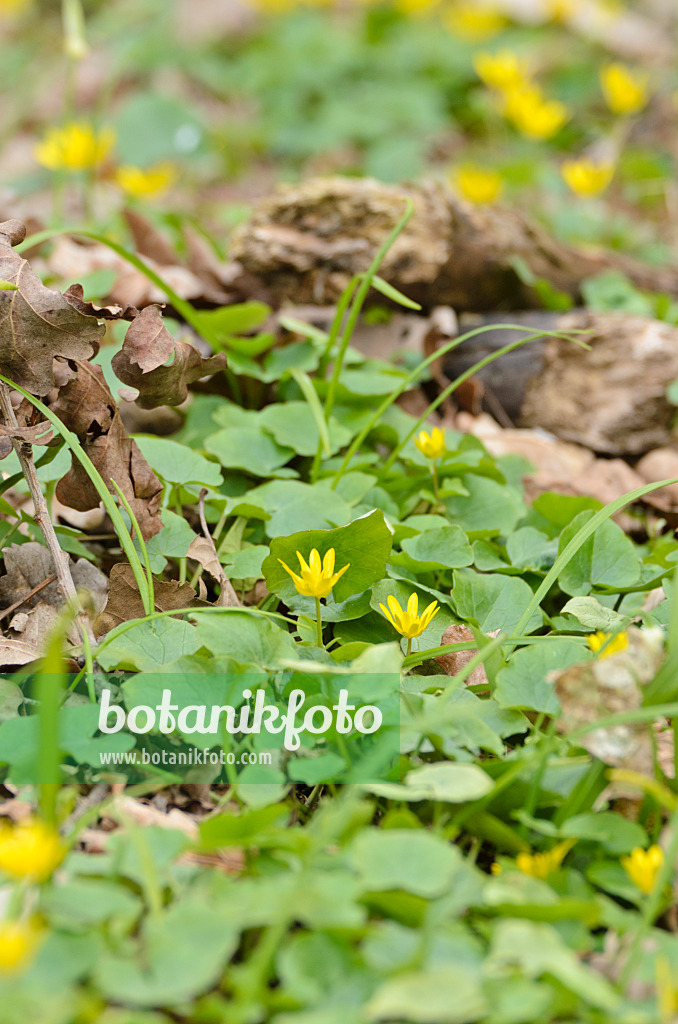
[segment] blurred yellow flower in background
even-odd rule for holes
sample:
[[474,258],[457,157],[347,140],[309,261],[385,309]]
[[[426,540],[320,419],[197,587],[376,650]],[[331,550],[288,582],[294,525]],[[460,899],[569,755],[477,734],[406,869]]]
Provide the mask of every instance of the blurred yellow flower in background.
[[476,53],[473,58],[473,67],[480,79],[489,87],[503,92],[519,88],[525,85],[529,79],[529,66],[526,60],[520,57],[513,51],[503,49],[494,54],[484,51]]
[[490,204],[496,201],[504,186],[500,173],[471,163],[459,166],[452,171],[451,178],[453,186],[460,196],[471,203],[479,205]]
[[566,106],[558,100],[549,100],[544,97],[539,86],[530,85],[526,87],[513,90],[505,95],[504,115],[524,137],[540,140],[550,139],[561,129],[568,120],[570,115]]
[[638,847],[634,848],[629,856],[622,857],[620,863],[633,883],[645,894],[649,894],[653,890],[660,872],[664,864],[664,854],[662,848],[657,845],[651,845],[648,850]]
[[395,0],[395,6],[398,11],[405,15],[413,15],[428,14],[434,9],[439,6],[439,0]]
[[431,430],[430,436],[426,431],[422,430],[415,439],[415,444],[418,450],[427,458],[435,460],[442,457],[446,453],[445,430],[437,427]]
[[92,125],[84,122],[70,122],[59,128],[53,127],[48,130],[43,140],[35,146],[34,154],[37,162],[51,170],[82,171],[94,169],[105,160],[112,150],[115,142],[115,132],[110,128],[95,129]]
[[166,192],[176,179],[176,168],[170,163],[160,163],[145,169],[129,165],[124,165],[117,168],[114,177],[120,188],[130,197],[148,199],[155,198]]
[[599,655],[600,658],[605,658],[611,655],[627,649],[629,644],[628,632],[624,631],[620,632],[611,639],[611,634],[600,631],[588,636],[587,641],[590,649]]
[[11,825],[5,821],[0,826],[0,872],[18,879],[26,879],[38,882],[45,881],[62,861],[66,850],[56,829],[37,819],[29,819],[16,825]]
[[5,15],[11,17],[21,13],[31,5],[32,0],[0,0],[0,18]]
[[475,2],[458,2],[445,9],[443,13],[443,22],[451,33],[469,42],[481,42],[491,38],[501,31],[506,25],[506,19],[501,10],[494,5]]
[[611,111],[617,114],[631,114],[636,113],[646,105],[648,99],[647,76],[635,73],[621,63],[611,63],[600,69],[600,82],[604,98]]
[[587,158],[565,160],[561,166],[561,174],[569,188],[579,196],[591,196],[598,195],[608,187],[614,175],[615,167],[613,162],[596,162]]
[[565,857],[574,844],[575,840],[567,840],[558,844],[551,851],[530,853],[524,852],[519,853],[516,858],[516,866],[522,872],[536,878],[544,879],[554,872],[559,869]]
[[0,921],[0,976],[17,974],[28,968],[33,960],[41,942],[43,931],[32,919],[23,921]]

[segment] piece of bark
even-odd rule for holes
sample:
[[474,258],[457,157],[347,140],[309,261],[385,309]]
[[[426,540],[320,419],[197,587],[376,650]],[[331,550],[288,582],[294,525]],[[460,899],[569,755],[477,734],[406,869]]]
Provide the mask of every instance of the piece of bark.
[[678,269],[646,267],[616,252],[585,252],[552,239],[545,230],[518,211],[499,207],[471,207],[438,183],[396,186],[369,179],[328,177],[282,188],[255,207],[249,221],[234,234],[230,254],[250,275],[264,283],[273,301],[318,304],[335,302],[354,274],[366,271],[374,255],[405,211],[404,196],[411,198],[415,208],[412,217],[388,253],[379,271],[381,277],[427,308],[448,304],[458,311],[538,308],[540,304],[536,291],[521,280],[515,268],[521,259],[535,278],[547,279],[553,286],[578,300],[581,280],[609,268],[621,269],[637,287],[678,295]]
[[[639,316],[577,310],[563,314],[540,313],[512,314],[504,319],[522,325],[528,333],[539,331],[584,331],[579,336],[590,347],[588,351],[568,340],[550,337],[528,343],[490,364],[477,374],[514,421],[521,426],[542,428],[564,440],[574,442],[602,454],[618,456],[641,455],[655,448],[676,445],[673,424],[675,409],[665,396],[669,383],[678,377],[678,327]],[[445,363],[446,373],[452,380],[490,352],[495,351],[521,335],[497,327],[460,345],[450,353]],[[479,322],[479,318],[462,318],[461,330]],[[489,326],[497,320],[494,314],[484,319]]]

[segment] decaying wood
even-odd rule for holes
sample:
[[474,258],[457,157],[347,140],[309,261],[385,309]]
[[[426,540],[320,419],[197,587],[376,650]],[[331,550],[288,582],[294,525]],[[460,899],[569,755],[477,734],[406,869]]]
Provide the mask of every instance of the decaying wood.
[[458,310],[535,309],[540,305],[534,290],[519,279],[515,260],[522,260],[533,274],[578,300],[581,280],[608,268],[621,269],[637,287],[678,295],[678,269],[648,268],[618,253],[591,253],[558,242],[518,211],[497,207],[471,207],[438,183],[400,186],[386,185],[375,180],[331,177],[281,189],[256,207],[250,219],[234,236],[231,253],[248,274],[259,280],[273,303],[317,304],[334,303],[353,275],[366,270],[380,245],[404,213],[403,196],[412,198],[415,209],[412,218],[386,257],[380,272],[385,279],[427,308],[447,304]]
[[[660,447],[676,448],[678,441],[673,429],[676,409],[666,398],[667,385],[678,376],[678,328],[647,318],[610,313],[602,314],[579,310],[564,314],[512,314],[506,319],[523,324],[527,332],[547,330],[588,332],[581,336],[591,348],[587,351],[569,341],[557,338],[531,342],[484,368],[478,376],[518,426],[543,427],[558,437],[608,455],[640,455]],[[484,356],[515,339],[516,334],[497,328],[463,343],[449,355],[444,366],[448,376],[453,379]],[[482,317],[462,318],[461,331],[481,323]],[[489,324],[495,317],[484,319]]]

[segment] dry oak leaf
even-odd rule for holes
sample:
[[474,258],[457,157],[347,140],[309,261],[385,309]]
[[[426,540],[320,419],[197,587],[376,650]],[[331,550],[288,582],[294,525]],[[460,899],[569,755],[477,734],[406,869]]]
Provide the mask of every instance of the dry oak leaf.
[[[123,424],[115,401],[106,383],[101,368],[88,362],[77,362],[77,375],[60,390],[52,409],[70,430],[74,432],[110,490],[114,492],[112,481],[116,482],[129,502],[144,538],[150,538],[163,527],[159,515],[162,485],[144,458],[134,440],[130,438]],[[84,512],[99,506],[100,497],[81,463],[73,457],[71,470],[58,482],[56,493],[58,500],[68,507]]]
[[[127,563],[118,563],[111,569],[108,601],[105,608],[95,621],[94,626],[95,634],[99,637],[124,622],[145,616],[145,611],[131,566]],[[208,603],[200,600],[193,589],[188,583],[181,584],[177,581],[162,581],[154,579],[154,611],[167,611],[192,607],[211,607]]]
[[59,291],[45,287],[26,261],[11,248],[25,238],[25,228],[19,220],[0,222],[0,279],[17,286],[15,291],[0,291],[0,372],[35,395],[46,396],[55,386],[53,359],[58,356],[68,359],[87,359],[96,354],[105,329],[95,317],[83,314]]
[[142,310],[127,330],[122,349],[113,358],[112,367],[121,382],[140,391],[136,402],[142,407],[149,409],[164,405],[179,406],[187,397],[189,384],[203,377],[211,375],[226,367],[226,357],[223,353],[207,358],[202,357],[195,347],[182,340],[172,337],[163,323],[160,307],[152,305]]
[[[47,548],[37,541],[23,544],[14,544],[4,549],[3,554],[6,572],[0,579],[0,609],[7,608],[47,578],[53,571],[52,558]],[[72,577],[76,587],[90,592],[97,613],[105,605],[108,586],[107,576],[83,557],[74,562],[70,559]],[[46,603],[58,609],[64,602],[64,596],[56,580],[44,588],[22,605],[24,611]]]
[[133,320],[139,311],[135,306],[128,306],[124,308],[118,304],[103,306],[98,306],[89,301],[84,301],[84,293],[82,285],[76,283],[72,285],[63,293],[71,305],[84,315],[111,320]]

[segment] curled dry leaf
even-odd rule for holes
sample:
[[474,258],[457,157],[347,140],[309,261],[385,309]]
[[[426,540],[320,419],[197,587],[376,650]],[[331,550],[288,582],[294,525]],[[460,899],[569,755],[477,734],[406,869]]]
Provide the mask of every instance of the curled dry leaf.
[[138,404],[144,408],[153,408],[163,405],[180,405],[187,397],[189,384],[203,377],[213,374],[226,367],[226,357],[223,353],[207,358],[202,357],[195,347],[182,340],[172,337],[163,323],[161,311],[157,304],[145,308],[135,319],[127,331],[122,349],[112,360],[113,370],[123,383],[139,390]]
[[15,291],[0,291],[0,372],[37,396],[46,396],[55,386],[53,363],[56,356],[74,360],[87,359],[96,354],[104,329],[95,317],[83,313],[60,292],[45,287],[26,261],[11,248],[23,240],[26,231],[20,221],[10,220],[0,224],[0,279],[16,285]]
[[[162,485],[125,429],[114,399],[106,383],[101,368],[88,362],[77,362],[77,375],[60,390],[52,409],[78,437],[85,451],[113,493],[112,481],[117,482],[130,504],[144,538],[151,537],[163,527],[159,514]],[[58,500],[69,507],[83,512],[99,506],[100,497],[81,463],[73,458],[71,470],[58,482],[56,493]]]
[[[142,601],[131,566],[126,563],[119,563],[113,566],[110,575],[110,588],[106,607],[94,623],[95,635],[101,636],[123,622],[144,616],[145,612]],[[193,607],[211,607],[205,602],[200,600],[188,583],[181,584],[177,581],[166,581],[154,580],[154,607],[156,611],[165,611]]]
[[71,305],[84,315],[111,320],[133,320],[138,314],[138,309],[133,306],[123,307],[119,305],[98,306],[89,301],[85,301],[83,287],[77,283],[72,285],[63,293]]
[[[641,686],[653,679],[663,660],[664,632],[658,628],[642,629],[631,626],[628,630],[629,644],[627,649],[603,658],[596,658],[550,674],[548,680],[554,684],[563,711],[556,724],[561,732],[568,734],[609,715],[635,710],[641,706],[643,697]],[[653,754],[650,728],[646,722],[596,728],[578,738],[579,744],[606,764],[649,774],[653,772]]]
[[[50,553],[45,546],[37,542],[9,546],[3,552],[6,574],[0,577],[0,609],[9,607],[53,573],[53,566]],[[102,609],[106,601],[108,582],[105,574],[85,559],[81,558],[75,562],[71,561],[71,572],[76,588],[88,591],[97,612]],[[59,608],[65,601],[57,580],[25,602],[22,609],[26,610],[43,603]]]

